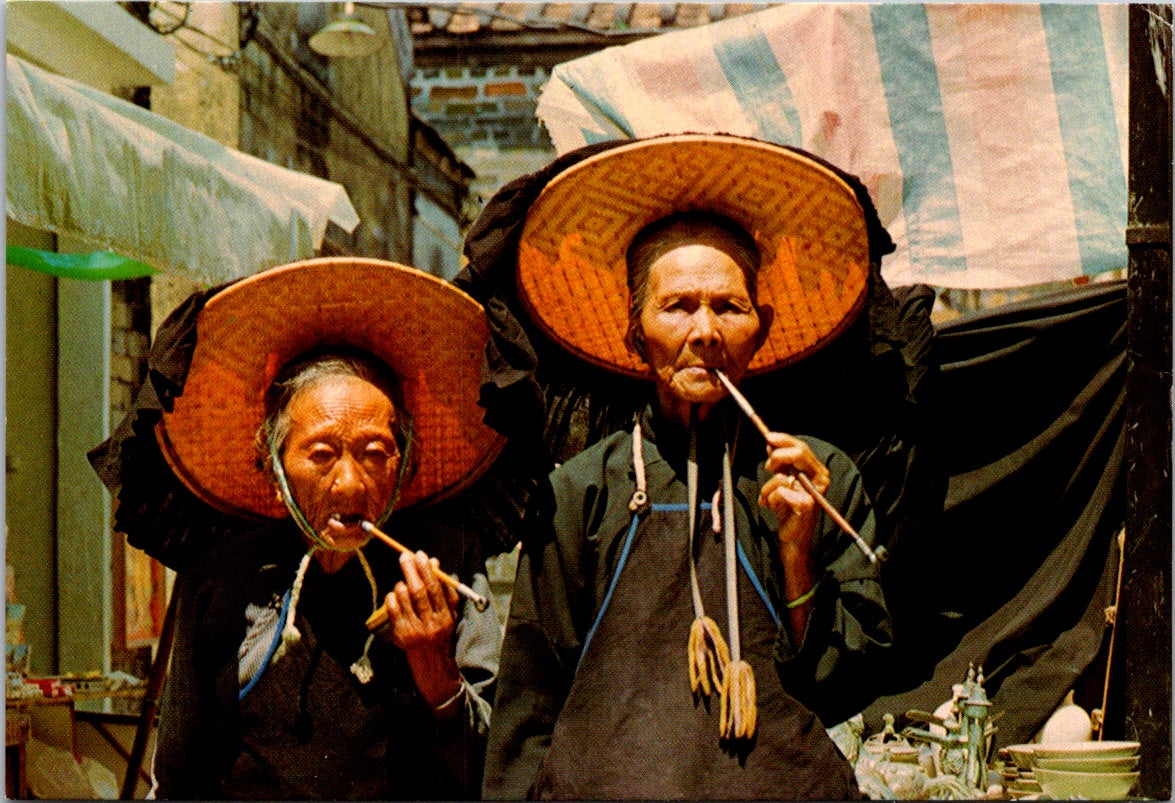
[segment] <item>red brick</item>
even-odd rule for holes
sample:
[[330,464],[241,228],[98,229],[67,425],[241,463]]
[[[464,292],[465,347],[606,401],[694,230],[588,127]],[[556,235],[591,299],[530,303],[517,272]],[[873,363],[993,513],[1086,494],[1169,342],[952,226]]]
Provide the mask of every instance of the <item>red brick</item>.
[[453,100],[474,100],[477,96],[477,86],[433,86],[430,90],[430,100],[444,101]]
[[484,85],[484,94],[488,97],[511,95],[526,95],[528,91],[525,84],[521,82],[504,82]]

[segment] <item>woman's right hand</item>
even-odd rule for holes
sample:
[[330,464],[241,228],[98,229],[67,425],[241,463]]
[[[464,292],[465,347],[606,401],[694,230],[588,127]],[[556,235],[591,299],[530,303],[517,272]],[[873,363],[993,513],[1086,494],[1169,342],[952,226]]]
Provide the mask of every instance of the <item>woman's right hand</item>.
[[405,653],[419,691],[428,703],[435,708],[453,697],[461,688],[461,677],[454,657],[458,596],[455,590],[439,581],[432,570],[439,563],[434,559],[429,559],[423,551],[400,556],[400,564],[404,577],[385,598],[389,625],[388,638]]

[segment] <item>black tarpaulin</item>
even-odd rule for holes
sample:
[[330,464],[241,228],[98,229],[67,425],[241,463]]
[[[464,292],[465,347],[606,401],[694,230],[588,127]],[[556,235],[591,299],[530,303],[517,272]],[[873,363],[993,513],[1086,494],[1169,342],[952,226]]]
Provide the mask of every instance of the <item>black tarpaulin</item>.
[[997,744],[1028,742],[1063,696],[1088,670],[1100,691],[1102,667],[1093,665],[1106,636],[1105,608],[1112,603],[1117,563],[1116,538],[1125,516],[1123,484],[1126,302],[1125,282],[1090,286],[975,315],[941,327],[937,335],[938,399],[928,418],[941,441],[940,455],[948,483],[943,515],[934,532],[902,544],[903,554],[894,579],[903,584],[892,592],[903,601],[901,672],[891,672],[889,694],[872,703],[866,719],[878,724],[884,711],[900,715],[910,709],[929,710],[950,697],[951,684],[963,681],[970,663],[983,666],[994,714],[999,712]]

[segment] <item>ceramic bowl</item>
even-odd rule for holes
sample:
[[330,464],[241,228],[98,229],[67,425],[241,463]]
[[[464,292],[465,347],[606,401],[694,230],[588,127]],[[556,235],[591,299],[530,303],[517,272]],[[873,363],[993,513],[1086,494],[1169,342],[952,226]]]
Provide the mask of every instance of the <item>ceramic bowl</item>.
[[1034,764],[1037,768],[1068,771],[1085,772],[1130,772],[1135,770],[1140,760],[1139,756],[1106,757],[1097,755],[1078,758],[1058,758],[1034,757]]
[[1027,744],[1020,744],[1018,745],[1012,745],[1004,748],[1019,770],[1028,770],[1032,768],[1032,760],[1035,745]]
[[1040,793],[1043,788],[1037,781],[1020,779],[1008,782],[1006,786],[1009,791],[1013,791],[1031,793]]
[[1125,799],[1140,777],[1139,772],[1115,773],[1094,773],[1039,769],[1036,772],[1037,779],[1045,793],[1052,798],[1062,799],[1076,797],[1095,800],[1118,800]]
[[1136,755],[1141,743],[1132,741],[1088,741],[1086,742],[1071,742],[1031,745],[1033,756],[1037,758],[1062,759],[1088,758],[1095,756],[1101,758],[1123,757]]

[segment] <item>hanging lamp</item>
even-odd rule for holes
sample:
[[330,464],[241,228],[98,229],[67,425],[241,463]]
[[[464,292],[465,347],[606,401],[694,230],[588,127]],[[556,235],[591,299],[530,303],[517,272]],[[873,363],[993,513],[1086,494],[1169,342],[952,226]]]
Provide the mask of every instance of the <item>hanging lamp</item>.
[[342,16],[337,16],[309,39],[309,46],[317,53],[332,58],[358,58],[371,55],[384,46],[384,40],[370,27],[354,15],[354,2],[345,2]]

